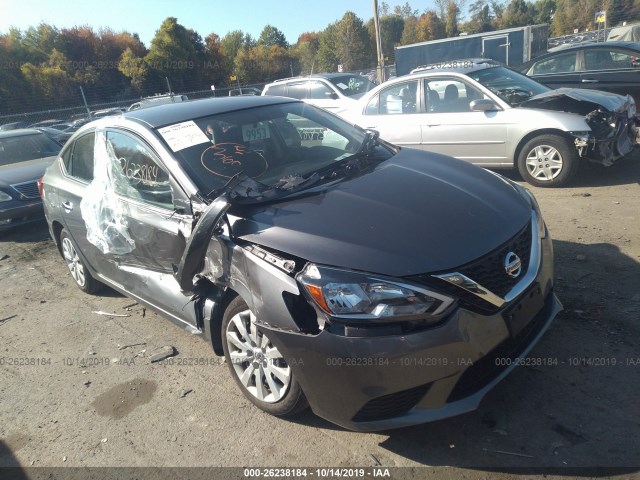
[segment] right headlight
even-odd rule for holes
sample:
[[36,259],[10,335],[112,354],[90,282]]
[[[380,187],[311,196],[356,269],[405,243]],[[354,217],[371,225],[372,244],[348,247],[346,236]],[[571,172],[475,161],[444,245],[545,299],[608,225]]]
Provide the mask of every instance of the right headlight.
[[432,319],[435,324],[441,319],[440,314],[444,313],[453,302],[452,298],[423,288],[379,277],[372,274],[367,274],[316,265],[311,263],[296,277],[309,295],[321,309],[330,315],[346,321],[385,322],[409,319]]
[[8,194],[0,190],[0,202],[5,202],[13,200],[13,198]]

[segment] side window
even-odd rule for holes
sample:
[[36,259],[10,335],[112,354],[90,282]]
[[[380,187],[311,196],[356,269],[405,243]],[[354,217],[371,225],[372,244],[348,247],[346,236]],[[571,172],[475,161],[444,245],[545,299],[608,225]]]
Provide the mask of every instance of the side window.
[[293,98],[303,100],[307,98],[307,90],[308,82],[299,82],[297,83],[291,83],[287,85],[287,96]]
[[334,92],[326,85],[318,81],[314,81],[309,83],[309,99],[331,99],[331,96]]
[[365,111],[365,115],[375,115],[379,114],[379,95],[375,95],[369,102],[366,107]]
[[71,176],[87,182],[92,182],[94,174],[94,155],[95,133],[91,132],[78,138],[75,143],[65,150],[62,155],[63,161],[67,174]]
[[533,75],[548,74],[563,73],[574,72],[576,69],[576,61],[577,53],[573,52],[556,56],[536,63],[533,68]]
[[440,78],[431,80],[425,80],[425,88],[427,111],[432,112],[446,112],[453,113],[470,111],[470,102],[474,100],[484,98],[482,92],[470,85],[455,78]]
[[[407,113],[416,113],[416,101],[417,81],[412,81],[393,85],[383,90],[379,94],[379,100],[377,100],[378,114],[388,114],[388,115]],[[369,109],[373,110],[377,106],[372,104],[373,100],[367,107],[367,113]]]
[[140,141],[126,134],[110,131],[107,135],[107,140],[113,149],[115,156],[113,187],[116,193],[128,198],[164,208],[173,209],[172,191],[168,172],[162,167],[148,147]]
[[633,63],[637,61],[637,56],[633,55],[621,50],[613,50],[596,49],[592,50],[584,50],[585,70],[625,69],[633,69],[634,67]]

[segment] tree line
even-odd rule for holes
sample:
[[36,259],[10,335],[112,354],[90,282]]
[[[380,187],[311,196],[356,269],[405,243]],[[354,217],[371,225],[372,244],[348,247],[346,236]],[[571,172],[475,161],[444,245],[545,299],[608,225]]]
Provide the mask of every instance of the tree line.
[[[59,29],[45,22],[23,31],[13,28],[0,36],[0,115],[64,107],[81,103],[80,86],[89,103],[113,102],[164,92],[169,88],[176,92],[230,86],[233,77],[243,85],[264,83],[277,78],[321,72],[334,72],[340,64],[345,71],[368,70],[376,65],[376,43],[373,17],[365,22],[349,10],[338,20],[319,32],[306,32],[300,35],[295,44],[289,44],[281,30],[272,25],[266,25],[257,39],[242,30],[234,30],[222,36],[212,32],[203,38],[199,33],[182,25],[173,16],[164,19],[147,49],[136,33],[115,32],[108,28],[94,29],[88,26]],[[388,63],[392,63],[395,46],[455,36],[465,32],[470,34],[548,22],[553,36],[595,28],[594,12],[607,10],[611,25],[638,16],[640,0],[475,0],[467,6],[466,0],[435,0],[436,9],[419,12],[408,3],[392,8],[384,1],[379,5],[382,49]]]

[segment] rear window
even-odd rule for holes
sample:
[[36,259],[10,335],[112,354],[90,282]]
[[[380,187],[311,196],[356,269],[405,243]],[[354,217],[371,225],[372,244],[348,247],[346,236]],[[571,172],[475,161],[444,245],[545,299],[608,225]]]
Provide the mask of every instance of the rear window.
[[269,86],[266,88],[265,95],[280,96],[285,96],[285,84],[276,84],[278,85],[273,85]]
[[0,166],[8,165],[30,160],[55,156],[59,153],[61,146],[44,134],[34,134],[30,135],[23,135],[0,138]]

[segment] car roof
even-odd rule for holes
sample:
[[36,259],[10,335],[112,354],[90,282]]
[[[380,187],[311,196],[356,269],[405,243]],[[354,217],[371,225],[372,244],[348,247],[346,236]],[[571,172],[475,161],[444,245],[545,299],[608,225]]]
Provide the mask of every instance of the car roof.
[[363,76],[358,74],[345,72],[346,73],[320,73],[302,76],[289,77],[275,80],[269,84],[291,81],[296,81],[308,79],[316,79],[318,78],[323,79],[327,79],[340,78],[346,76]]
[[150,127],[155,128],[203,117],[263,106],[300,102],[294,99],[272,96],[237,96],[233,97],[219,97],[175,103],[169,103],[123,113],[122,117],[145,123]]
[[36,129],[28,128],[23,129],[16,129],[12,130],[0,131],[0,139],[5,138],[32,135],[42,135],[43,133]]
[[503,64],[492,59],[480,58],[472,58],[468,59],[450,60],[414,68],[409,75],[423,74],[428,73],[454,73],[467,74],[467,73],[488,68],[503,66]]

